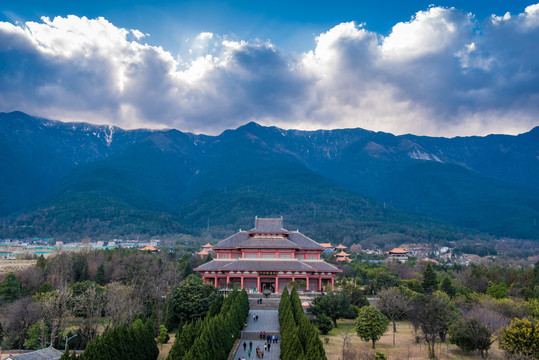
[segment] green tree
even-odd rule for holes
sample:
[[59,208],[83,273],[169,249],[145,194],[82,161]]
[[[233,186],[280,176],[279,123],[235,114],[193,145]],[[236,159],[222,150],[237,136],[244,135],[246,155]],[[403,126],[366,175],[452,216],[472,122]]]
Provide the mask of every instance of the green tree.
[[423,274],[423,279],[422,286],[425,292],[427,293],[431,293],[436,290],[438,289],[438,285],[439,281],[436,273],[433,268],[432,264],[429,262],[426,267]]
[[369,303],[364,292],[360,287],[355,285],[352,283],[346,283],[348,284],[344,285],[342,291],[344,291],[348,293],[350,297],[350,301],[351,305],[354,305],[358,307],[361,307],[369,305]]
[[0,285],[0,299],[4,302],[11,302],[18,299],[22,296],[22,290],[21,283],[17,281],[16,277],[14,273],[9,273],[5,278]]
[[441,291],[445,292],[450,298],[453,298],[456,294],[457,289],[456,289],[450,276],[445,276],[442,282],[440,287]]
[[175,287],[172,291],[172,296],[170,302],[170,317],[166,327],[170,328],[174,328],[180,323],[188,322],[205,316],[209,309],[211,304],[218,295],[216,288],[210,284],[204,284],[202,280],[199,276],[192,274],[182,281],[179,286]]
[[387,289],[392,287],[396,287],[402,284],[402,280],[394,275],[390,274],[386,272],[381,272],[376,275],[372,282],[370,286],[370,293],[376,293],[384,289]]
[[320,331],[324,335],[328,334],[334,327],[331,318],[330,318],[326,315],[322,313],[317,316],[317,326]]
[[390,323],[389,319],[373,306],[366,306],[359,309],[359,314],[356,320],[356,330],[359,337],[365,341],[372,341],[372,347],[375,348],[375,342],[379,340],[382,335],[386,332]]
[[62,355],[59,360],[68,360],[70,359],[70,355],[69,350],[67,347],[66,349]]
[[500,340],[500,347],[513,356],[521,358],[528,358],[539,359],[539,320],[535,319],[531,320],[525,318],[523,319],[514,319],[509,326],[501,331]]
[[486,293],[496,299],[502,299],[506,297],[508,288],[506,284],[504,283],[501,283],[497,284],[493,284],[488,287]]
[[348,293],[344,292],[337,293],[335,292],[331,292],[325,295],[320,295],[315,298],[309,308],[310,313],[316,316],[323,313],[332,319],[335,327],[337,327],[337,319],[345,317],[349,315],[351,311],[350,304],[350,297]]
[[47,325],[42,321],[38,321],[31,326],[28,330],[26,335],[26,339],[23,346],[27,349],[36,350],[44,348],[48,345],[46,340],[49,333],[49,329]]
[[468,351],[480,351],[482,359],[488,358],[488,351],[493,342],[492,337],[492,333],[487,326],[483,325],[477,320],[472,318],[454,323],[450,328],[449,332],[450,338],[450,342],[456,345],[463,350]]
[[158,342],[162,345],[162,344],[167,343],[170,338],[167,328],[163,325],[160,325],[160,329],[158,338]]

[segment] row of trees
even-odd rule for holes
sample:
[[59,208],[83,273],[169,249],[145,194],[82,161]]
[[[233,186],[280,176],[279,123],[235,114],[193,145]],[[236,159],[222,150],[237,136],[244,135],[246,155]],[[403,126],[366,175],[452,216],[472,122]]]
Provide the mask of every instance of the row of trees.
[[227,358],[238,336],[239,332],[243,327],[249,312],[249,303],[247,293],[243,290],[234,290],[225,298],[218,296],[214,298],[205,317],[200,317],[196,320],[191,319],[191,321],[184,324],[178,331],[174,344],[169,353],[168,360],[223,360]]
[[68,349],[62,356],[60,360],[76,359],[81,360],[153,360],[157,359],[159,353],[154,336],[154,326],[152,322],[148,320],[144,322],[138,318],[136,321],[129,325],[118,326],[105,332],[94,340],[88,343],[84,352],[77,357],[74,351],[70,356]]
[[298,293],[294,287],[291,293],[285,288],[281,296],[281,300],[279,306],[279,315],[280,331],[282,340],[280,345],[281,353],[281,359],[286,360],[326,360],[325,351],[315,328],[309,321],[303,309]]

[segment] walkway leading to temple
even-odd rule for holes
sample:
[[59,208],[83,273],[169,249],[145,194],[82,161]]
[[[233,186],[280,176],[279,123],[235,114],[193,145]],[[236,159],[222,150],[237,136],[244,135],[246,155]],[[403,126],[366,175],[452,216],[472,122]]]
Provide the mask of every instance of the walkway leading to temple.
[[[278,305],[280,300],[280,296],[273,295],[268,299],[263,299],[261,305],[256,301],[260,298],[250,294],[249,298],[250,302],[250,311],[247,326],[242,332],[242,338],[238,347],[232,359],[235,360],[245,357],[246,360],[251,359],[258,359],[255,352],[256,346],[260,347],[264,352],[264,360],[278,360],[280,356],[280,329],[278,319]],[[264,351],[264,344],[267,344],[267,340],[260,340],[260,331],[265,331],[267,335],[278,335],[279,339],[277,343],[271,343],[270,350]],[[252,341],[252,348],[251,357],[248,356],[249,344]],[[253,320],[253,315],[258,315],[258,321]],[[243,345],[244,341],[246,344],[245,351]]]

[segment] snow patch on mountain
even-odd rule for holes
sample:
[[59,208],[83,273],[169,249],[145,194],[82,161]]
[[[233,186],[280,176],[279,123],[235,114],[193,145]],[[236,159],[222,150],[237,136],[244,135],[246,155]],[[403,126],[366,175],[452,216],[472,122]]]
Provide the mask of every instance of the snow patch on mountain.
[[107,133],[106,129],[105,132],[105,139],[107,143],[107,146],[111,146],[110,145],[113,139],[114,129],[114,127],[110,125],[109,124],[108,129],[110,132],[111,133]]
[[429,154],[425,152],[418,148],[413,149],[409,154],[408,152],[408,156],[413,159],[421,160],[434,161],[442,163],[444,162],[437,156],[433,154]]

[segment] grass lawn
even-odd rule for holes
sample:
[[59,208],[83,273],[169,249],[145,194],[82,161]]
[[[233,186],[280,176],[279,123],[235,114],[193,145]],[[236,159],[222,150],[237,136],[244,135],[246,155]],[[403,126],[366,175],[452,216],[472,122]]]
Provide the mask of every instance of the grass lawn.
[[[415,335],[411,323],[407,322],[397,322],[396,345],[393,347],[393,338],[392,325],[388,326],[388,330],[376,344],[376,351],[382,352],[391,360],[427,359],[427,349],[426,344],[423,340],[419,344],[415,342]],[[334,329],[327,335],[319,335],[322,341],[325,349],[328,360],[335,360],[342,359],[343,340],[348,334],[351,346],[362,354],[372,353],[372,342],[364,342],[357,335],[355,331],[354,320],[344,319],[338,321],[338,328]],[[461,351],[454,345],[448,342],[441,344],[437,342],[435,350],[438,359],[467,359],[481,359],[479,353],[465,353]],[[503,359],[503,353],[498,350],[497,343],[494,343],[489,351],[489,355],[488,359],[494,360]],[[326,345],[325,338],[329,338],[329,342]],[[361,357],[353,359],[356,360],[361,360]]]

